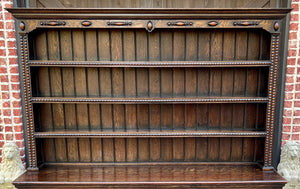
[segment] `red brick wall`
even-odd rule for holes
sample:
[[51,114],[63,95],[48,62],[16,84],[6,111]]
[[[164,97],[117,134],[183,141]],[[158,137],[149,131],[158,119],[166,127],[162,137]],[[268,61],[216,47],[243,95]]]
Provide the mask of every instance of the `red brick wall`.
[[16,44],[16,40],[14,28],[14,20],[12,16],[4,9],[7,8],[12,7],[12,0],[1,0],[0,3],[0,84],[1,88],[0,95],[0,152],[2,149],[3,144],[7,141],[15,141],[20,149],[23,163],[25,160],[23,132],[21,106],[20,86],[19,75],[19,69],[18,64]]
[[292,0],[292,6],[293,10],[291,13],[290,27],[289,36],[289,44],[287,64],[286,78],[285,89],[285,101],[284,110],[283,125],[282,142],[283,146],[287,140],[291,140],[300,141],[300,49],[299,44],[300,46],[299,14],[300,14],[299,7],[300,3],[299,0]]

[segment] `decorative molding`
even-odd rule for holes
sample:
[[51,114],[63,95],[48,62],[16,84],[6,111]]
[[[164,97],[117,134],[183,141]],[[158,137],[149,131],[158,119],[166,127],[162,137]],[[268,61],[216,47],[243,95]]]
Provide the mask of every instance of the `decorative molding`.
[[22,21],[21,21],[19,26],[21,31],[24,31],[25,29],[25,23]]
[[168,22],[167,25],[170,26],[193,26],[193,22],[185,21],[177,21],[175,22]]
[[259,25],[259,22],[257,21],[235,21],[237,22],[233,22],[233,26],[255,26]]
[[87,27],[92,25],[92,22],[90,21],[82,21],[81,24],[82,26],[86,26]]
[[275,112],[276,105],[277,79],[278,72],[279,56],[279,38],[280,40],[279,34],[272,34],[271,37],[271,58],[272,64],[270,68],[269,75],[269,83],[268,90],[269,102],[267,106],[266,119],[266,127],[267,135],[265,144],[264,161],[264,167],[272,167],[272,158],[273,138],[274,134]]
[[216,21],[211,21],[206,24],[209,26],[217,26],[219,23]]
[[154,25],[152,21],[148,21],[146,26],[146,30],[149,32],[152,32],[154,29]]
[[35,139],[33,134],[34,132],[33,109],[32,105],[29,100],[31,96],[31,87],[30,82],[31,84],[30,69],[28,63],[29,52],[28,47],[28,35],[26,34],[22,34],[24,35],[20,35],[20,47],[21,59],[22,79],[24,100],[25,118],[25,127],[27,144],[28,164],[28,170],[37,170],[36,149]]
[[41,21],[40,24],[42,26],[62,26],[66,25],[66,22],[64,21]]
[[111,21],[106,23],[108,24],[106,25],[111,26],[131,26],[132,24],[132,22],[128,21]]
[[279,23],[277,22],[275,22],[274,25],[274,30],[277,31],[278,31],[279,27]]

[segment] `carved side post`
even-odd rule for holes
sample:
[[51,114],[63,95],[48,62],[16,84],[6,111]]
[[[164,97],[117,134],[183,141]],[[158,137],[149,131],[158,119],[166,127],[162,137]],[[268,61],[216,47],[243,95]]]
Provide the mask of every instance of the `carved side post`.
[[34,128],[33,109],[31,101],[30,103],[31,97],[31,84],[30,86],[31,80],[30,69],[28,63],[29,52],[28,49],[28,37],[27,33],[20,33],[20,55],[21,61],[22,77],[23,91],[24,99],[25,121],[26,140],[27,146],[28,165],[27,169],[30,170],[38,170],[37,166],[36,155],[36,147],[34,135]]
[[265,143],[264,164],[264,169],[272,169],[272,158],[273,138],[274,134],[275,112],[276,104],[277,82],[278,69],[279,59],[279,36],[281,36],[277,33],[273,33],[271,37],[271,54],[270,52],[271,60],[272,64],[271,65],[269,73],[269,80],[268,93],[269,101],[267,106],[266,125],[266,129],[267,135]]

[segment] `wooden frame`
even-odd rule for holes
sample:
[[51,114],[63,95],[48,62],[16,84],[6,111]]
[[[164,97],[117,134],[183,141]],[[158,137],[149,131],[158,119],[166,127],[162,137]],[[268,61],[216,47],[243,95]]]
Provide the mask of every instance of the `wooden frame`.
[[[290,9],[184,9],[180,10],[176,9],[23,9],[14,8],[8,9],[17,19],[17,24],[19,28],[20,43],[19,47],[20,51],[20,61],[22,69],[23,95],[25,110],[25,124],[28,165],[28,170],[38,170],[36,140],[38,138],[83,138],[87,137],[92,138],[125,138],[162,137],[160,138],[182,137],[265,137],[263,170],[269,170],[274,169],[272,166],[273,159],[272,159],[276,102],[278,68],[280,63],[279,55],[281,26],[283,20]],[[270,55],[270,59],[262,61],[179,61],[163,62],[149,61],[145,62],[141,61],[51,61],[29,60],[29,49],[28,34],[37,29],[49,29],[56,28],[60,29],[69,28],[79,28],[83,29],[88,28],[125,28],[144,29],[149,32],[159,29],[164,29],[169,28],[174,29],[178,28],[207,29],[235,28],[240,29],[262,29],[271,34]],[[98,98],[58,97],[35,97],[32,95],[31,76],[31,67],[97,67],[102,68],[127,67],[146,68],[157,67],[161,68],[174,67],[182,68],[189,67],[213,68],[222,67],[267,67],[269,70],[267,97],[220,97],[174,98],[107,98],[100,97]],[[265,131],[249,132],[251,131],[239,131],[235,132],[227,131],[213,131],[209,132],[205,131],[193,132],[180,131],[172,132],[146,132],[142,133],[118,132],[57,132],[35,132],[33,105],[41,103],[77,103],[103,104],[107,103],[112,104],[145,104],[158,103],[162,104],[215,103],[267,103],[266,115]]]

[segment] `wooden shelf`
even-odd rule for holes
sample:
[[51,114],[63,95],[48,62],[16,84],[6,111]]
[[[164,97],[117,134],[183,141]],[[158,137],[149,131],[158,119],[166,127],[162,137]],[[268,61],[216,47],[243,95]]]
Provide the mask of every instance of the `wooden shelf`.
[[262,131],[243,131],[221,130],[217,130],[185,131],[180,130],[168,131],[135,131],[137,132],[129,131],[73,131],[67,131],[63,130],[63,131],[39,132],[35,132],[34,136],[37,138],[125,138],[123,137],[130,138],[163,138],[186,137],[266,137],[266,132]]
[[118,166],[117,164],[113,165],[92,166],[84,165],[45,165],[37,172],[26,172],[12,183],[19,188],[52,188],[56,187],[61,188],[144,188],[221,188],[280,188],[287,182],[274,171],[264,171],[256,164],[246,164],[230,164],[226,165],[218,164],[208,164],[204,165],[194,164],[174,164],[164,165],[160,164],[156,165],[145,165],[139,164],[129,165],[129,164]]
[[32,60],[28,62],[30,66],[36,66],[40,67],[44,66],[49,67],[102,67],[156,67],[154,68],[161,67],[167,67],[171,68],[176,67],[264,67],[272,65],[270,60],[263,61],[46,61],[36,60]]
[[32,103],[91,103],[114,104],[181,104],[214,103],[267,103],[269,99],[266,97],[207,97],[189,98],[185,97],[179,98],[170,98],[148,97],[127,97],[123,98],[115,97],[62,97],[33,97],[31,100]]

